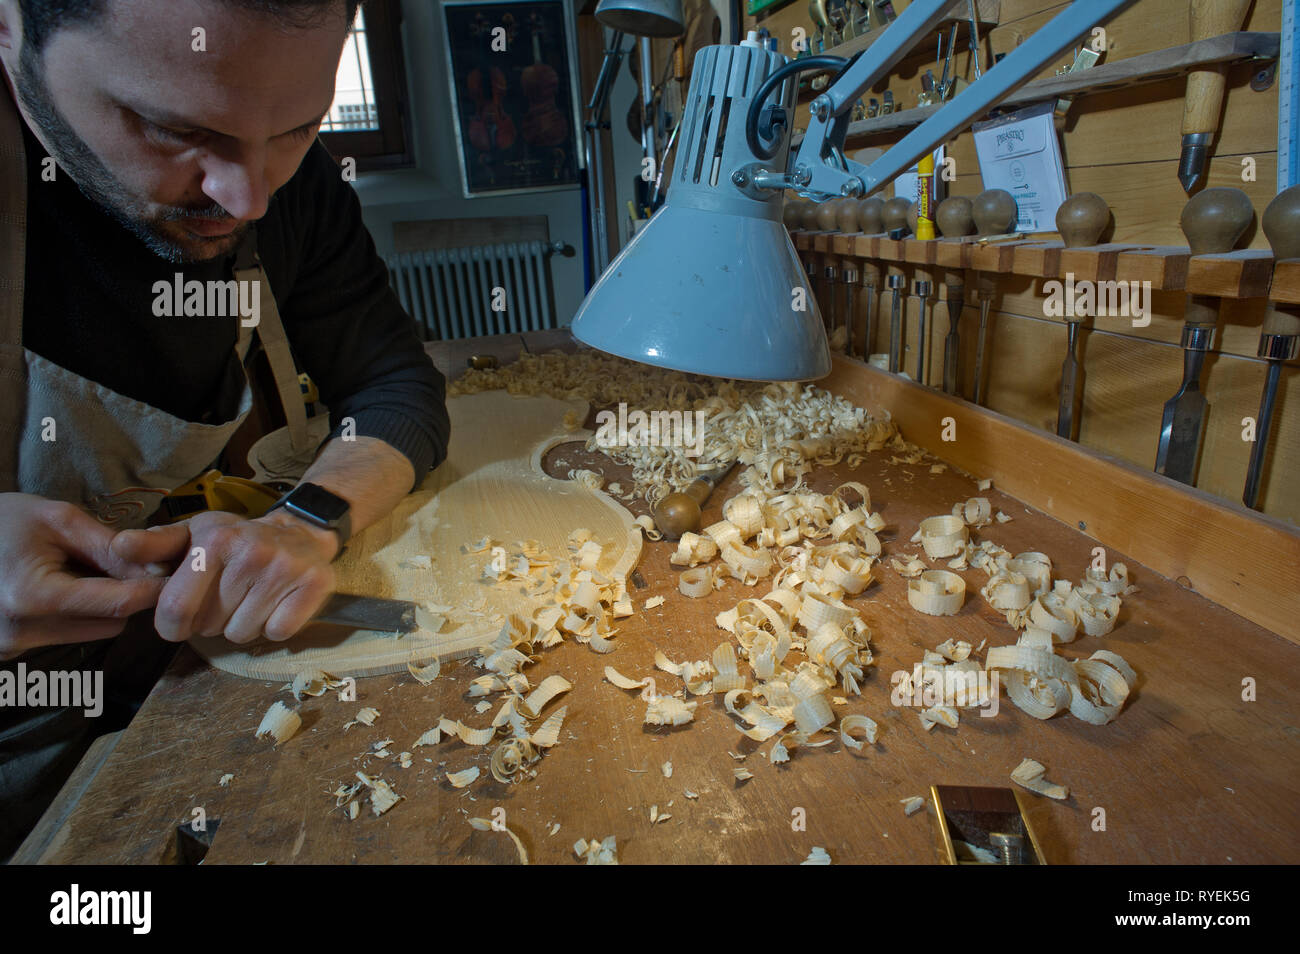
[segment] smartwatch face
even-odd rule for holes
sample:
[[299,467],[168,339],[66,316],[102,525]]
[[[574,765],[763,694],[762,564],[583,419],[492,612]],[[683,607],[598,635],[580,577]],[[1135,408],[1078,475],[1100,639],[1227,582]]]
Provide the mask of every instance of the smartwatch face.
[[302,510],[321,520],[331,524],[337,523],[348,513],[349,507],[345,500],[314,484],[306,483],[297,487],[289,497],[287,503],[294,508]]

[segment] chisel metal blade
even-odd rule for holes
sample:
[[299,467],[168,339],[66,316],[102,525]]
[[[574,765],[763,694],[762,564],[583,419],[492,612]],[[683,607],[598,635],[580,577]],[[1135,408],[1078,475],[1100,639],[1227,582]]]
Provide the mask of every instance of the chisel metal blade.
[[1184,378],[1179,390],[1164,406],[1160,436],[1157,453],[1156,472],[1189,485],[1193,484],[1208,402],[1199,387],[1200,370],[1206,352],[1189,350],[1185,354]]
[[1190,485],[1194,483],[1195,470],[1203,431],[1207,401],[1199,389],[1179,394],[1165,403],[1155,472]]
[[1078,322],[1070,321],[1068,325],[1068,336],[1067,355],[1062,366],[1062,377],[1058,412],[1057,435],[1070,440],[1074,439],[1075,416],[1079,387],[1080,367],[1076,355],[1078,328]]
[[334,593],[322,609],[312,617],[312,623],[324,623],[382,632],[410,633],[417,628],[416,604],[408,601]]

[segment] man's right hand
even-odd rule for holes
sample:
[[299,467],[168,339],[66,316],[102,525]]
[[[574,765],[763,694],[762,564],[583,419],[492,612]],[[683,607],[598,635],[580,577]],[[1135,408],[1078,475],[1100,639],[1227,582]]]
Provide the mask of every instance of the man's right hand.
[[109,544],[116,533],[73,504],[26,494],[0,493],[0,661],[40,646],[83,642],[111,638],[121,632],[129,616],[155,605],[166,582],[143,566],[127,562],[114,554]]

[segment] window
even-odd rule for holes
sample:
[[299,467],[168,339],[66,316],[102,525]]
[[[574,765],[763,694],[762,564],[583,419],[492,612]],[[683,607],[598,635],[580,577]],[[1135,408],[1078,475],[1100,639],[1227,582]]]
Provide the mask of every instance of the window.
[[341,58],[336,80],[335,99],[320,131],[320,138],[335,158],[352,157],[361,171],[409,166],[413,160],[409,142],[405,72],[401,49],[399,0],[367,0],[361,6]]

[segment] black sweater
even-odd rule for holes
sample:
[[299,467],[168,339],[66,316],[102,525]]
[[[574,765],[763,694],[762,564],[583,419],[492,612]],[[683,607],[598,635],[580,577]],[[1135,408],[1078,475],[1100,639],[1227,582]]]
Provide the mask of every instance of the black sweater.
[[[177,266],[157,256],[85,195],[60,167],[53,182],[43,181],[41,164],[47,153],[24,123],[28,176],[28,217],[23,342],[27,349],[85,378],[190,422],[218,423],[235,417],[237,396],[222,388],[228,358],[235,344],[238,322],[230,318],[154,316],[154,283],[160,280],[229,280],[232,257]],[[267,214],[257,223],[258,249],[299,368],[311,376],[330,411],[335,435],[345,417],[354,418],[356,435],[379,438],[406,455],[414,467],[416,485],[446,457],[450,426],[445,404],[445,380],[424,352],[414,324],[389,288],[387,271],[363,223],[359,200],[324,147],[316,141],[293,177],[272,197]]]

